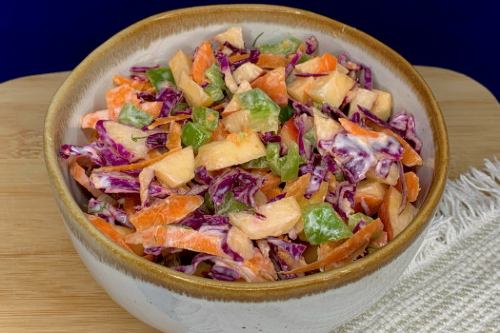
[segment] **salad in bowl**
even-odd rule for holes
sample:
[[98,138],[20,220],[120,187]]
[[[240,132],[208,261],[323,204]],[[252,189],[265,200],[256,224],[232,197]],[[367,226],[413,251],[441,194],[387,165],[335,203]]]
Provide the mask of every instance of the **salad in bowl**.
[[357,63],[346,54],[325,53],[314,36],[301,40],[291,36],[275,43],[259,43],[259,37],[249,45],[245,44],[241,27],[232,27],[188,50],[179,50],[165,63],[133,66],[128,73],[117,73],[105,96],[107,109],[90,112],[82,117],[81,126],[89,141],[86,145],[63,144],[60,148],[60,156],[67,161],[70,174],[89,194],[85,213],[91,223],[110,239],[129,251],[148,260],[184,273],[224,281],[262,282],[296,278],[341,266],[370,255],[391,241],[409,225],[416,213],[415,203],[419,198],[419,178],[415,170],[424,163],[419,153],[422,148],[413,115],[403,111],[393,111],[391,93],[374,87],[372,70],[364,64]]

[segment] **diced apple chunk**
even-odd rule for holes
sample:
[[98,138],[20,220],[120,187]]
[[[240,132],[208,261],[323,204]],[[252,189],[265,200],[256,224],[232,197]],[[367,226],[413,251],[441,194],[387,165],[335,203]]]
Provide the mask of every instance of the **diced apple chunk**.
[[342,65],[338,63],[337,63],[336,67],[336,71],[337,71],[343,74],[347,75],[349,72],[349,70],[345,67]]
[[231,113],[227,117],[223,118],[222,122],[224,125],[225,129],[231,133],[236,133],[244,131],[249,128],[249,124],[248,111],[246,110],[242,110]]
[[390,118],[391,114],[392,106],[392,96],[390,93],[383,91],[374,89],[373,92],[376,93],[376,99],[371,110],[371,112],[386,122]]
[[388,186],[377,181],[369,179],[365,179],[359,183],[356,187],[356,191],[354,196],[354,200],[355,204],[354,207],[355,211],[364,211],[367,215],[372,215],[379,211],[378,210],[383,200],[386,190]]
[[235,46],[235,47],[243,49],[244,47],[244,42],[243,38],[242,29],[241,27],[232,27],[227,30],[215,36],[214,39],[221,44],[224,44],[224,42],[228,42]]
[[332,139],[335,134],[339,131],[342,130],[342,126],[338,122],[324,114],[320,111],[315,108],[313,110],[313,123],[317,141],[323,140],[327,140]]
[[397,164],[393,163],[390,167],[388,175],[384,178],[377,175],[375,171],[375,167],[371,168],[367,171],[366,176],[369,180],[370,179],[392,186],[394,186],[397,184],[399,177],[399,168]]
[[360,106],[366,109],[371,110],[377,97],[377,94],[373,91],[368,90],[363,88],[358,88],[360,89],[356,89],[356,93],[353,99],[350,103],[349,110],[349,116],[350,116],[356,111],[358,111],[358,106]]
[[337,71],[334,71],[327,76],[316,78],[314,82],[306,89],[306,93],[315,101],[321,103],[325,102],[334,107],[339,107],[347,93],[355,84],[354,80],[348,76]]
[[257,211],[261,216],[246,212],[229,213],[230,223],[240,229],[251,239],[260,239],[272,236],[278,236],[286,233],[291,230],[301,217],[301,209],[294,197],[289,197],[263,205],[257,208]]
[[305,91],[311,86],[314,81],[314,77],[296,77],[294,81],[287,85],[287,90],[289,95],[294,99],[304,104],[307,102],[308,96]]
[[244,81],[246,81],[250,82],[254,80],[260,76],[263,72],[263,69],[253,63],[247,62],[240,66],[233,72],[233,76],[235,80],[238,84],[240,84]]
[[178,86],[181,79],[181,73],[185,73],[189,75],[191,70],[192,64],[191,58],[187,54],[181,50],[178,50],[174,56],[170,60],[168,64],[171,70],[175,81]]
[[417,209],[411,204],[409,202],[400,214],[400,207],[402,200],[402,195],[395,187],[391,187],[385,192],[384,200],[379,209],[379,216],[384,224],[384,228],[388,235],[389,241],[393,239],[405,229],[411,222],[416,215]]
[[223,112],[222,113],[223,116],[232,113],[241,109],[241,106],[238,98],[238,94],[251,90],[252,88],[249,82],[247,81],[242,81],[239,86],[229,103],[226,106]]
[[154,164],[152,167],[155,172],[156,178],[163,184],[171,188],[175,188],[185,184],[194,178],[194,155],[192,147],[190,146],[167,156],[160,161]]
[[131,161],[142,159],[147,157],[148,149],[145,143],[145,140],[134,140],[134,138],[139,137],[143,137],[146,132],[136,128],[130,126],[124,125],[114,121],[105,121],[103,124],[107,134],[114,142],[124,147],[126,151],[133,155]]
[[225,140],[211,142],[201,146],[195,159],[195,166],[205,166],[208,171],[218,170],[235,165],[241,164],[260,157],[265,156],[266,152],[265,148],[258,135],[254,132],[241,132],[239,133],[232,133],[227,136]]
[[227,236],[227,243],[231,249],[240,255],[245,259],[249,259],[253,257],[254,253],[254,247],[252,242],[245,233],[241,231],[238,227],[232,226],[229,230]]
[[185,71],[180,74],[180,79],[177,84],[180,89],[183,93],[187,101],[190,106],[209,106],[212,102],[210,96],[204,91],[202,87],[197,84]]

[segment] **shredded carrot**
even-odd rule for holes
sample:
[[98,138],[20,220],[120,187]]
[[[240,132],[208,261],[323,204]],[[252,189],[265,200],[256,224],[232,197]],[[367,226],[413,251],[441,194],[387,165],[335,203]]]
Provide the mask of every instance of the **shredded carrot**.
[[131,252],[134,253],[130,247],[126,243],[122,234],[113,228],[113,226],[105,220],[99,217],[92,215],[86,214],[90,222],[101,232],[111,240],[122,247]]
[[364,136],[373,138],[377,138],[381,135],[379,133],[369,129],[364,128],[349,120],[345,118],[340,118],[339,121],[344,129],[351,134],[360,136]]
[[180,148],[174,149],[173,149],[167,152],[156,157],[155,157],[145,160],[138,162],[125,165],[110,166],[106,166],[95,169],[95,171],[99,172],[100,171],[120,171],[135,170],[144,168],[153,164],[159,161],[175,152],[176,152],[181,149]]
[[182,115],[177,115],[159,118],[149,125],[148,128],[150,130],[162,125],[163,125],[178,121],[188,119],[192,116],[189,115],[181,114]]
[[229,59],[230,63],[233,63],[241,60],[246,59],[249,57],[249,54],[244,54],[236,53],[230,56],[229,55]]
[[182,130],[181,126],[177,123],[173,121],[170,125],[170,128],[169,133],[167,138],[166,147],[171,150],[174,149],[181,149],[181,138]]

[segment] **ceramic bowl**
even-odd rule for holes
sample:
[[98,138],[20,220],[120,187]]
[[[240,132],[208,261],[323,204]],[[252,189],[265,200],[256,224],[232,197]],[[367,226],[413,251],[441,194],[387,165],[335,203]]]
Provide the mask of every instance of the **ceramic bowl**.
[[[414,256],[423,238],[425,229],[439,200],[445,183],[448,157],[447,135],[441,112],[427,85],[411,65],[393,50],[363,32],[323,16],[293,8],[262,5],[223,5],[191,8],[166,12],[141,21],[118,33],[95,50],[72,72],[54,97],[46,117],[44,147],[47,168],[66,227],[75,247],[89,271],[114,300],[133,315],[152,326],[167,332],[266,332],[281,333],[298,331],[327,332],[359,314],[373,304],[395,283]],[[177,49],[182,48],[190,53],[200,42],[233,25],[243,26],[247,44],[263,31],[262,41],[269,41],[288,34],[302,38],[314,34],[319,40],[320,50],[338,53],[345,51],[356,61],[371,66],[375,79],[375,85],[392,93],[396,109],[404,108],[415,115],[418,133],[424,142],[423,154],[424,164],[417,172],[421,180],[422,197],[417,204],[419,211],[413,222],[395,239],[381,250],[349,265],[326,272],[292,280],[260,283],[222,282],[186,275],[150,262],[126,251],[112,243],[87,221],[81,210],[85,203],[84,193],[69,177],[66,163],[58,158],[58,149],[61,143],[84,143],[85,139],[79,127],[80,115],[105,107],[104,91],[110,87],[113,73],[126,73],[131,65],[166,63]]]

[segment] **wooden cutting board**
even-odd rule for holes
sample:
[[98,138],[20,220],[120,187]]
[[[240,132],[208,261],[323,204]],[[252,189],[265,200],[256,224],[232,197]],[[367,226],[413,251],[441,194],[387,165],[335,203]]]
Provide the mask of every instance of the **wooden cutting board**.
[[[0,236],[2,240],[0,244],[0,332],[16,333],[21,332],[157,332],[134,318],[112,301],[90,276],[71,245],[48,184],[42,153],[42,132],[45,113],[52,97],[68,73],[64,72],[24,77],[0,84],[0,140],[2,148],[0,152]],[[431,87],[444,113],[448,127],[451,150],[450,177],[454,178],[472,166],[481,167],[483,158],[500,157],[500,106],[494,96],[479,83],[459,73],[439,68],[417,67]]]

